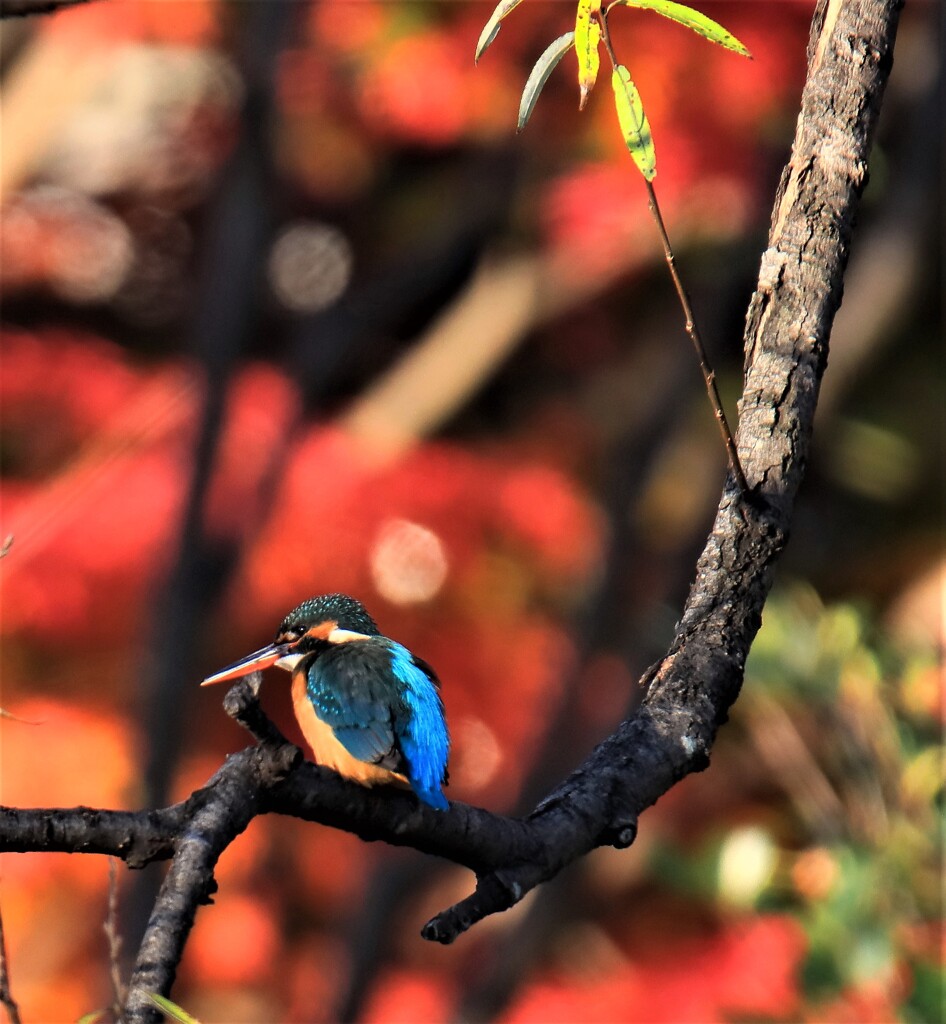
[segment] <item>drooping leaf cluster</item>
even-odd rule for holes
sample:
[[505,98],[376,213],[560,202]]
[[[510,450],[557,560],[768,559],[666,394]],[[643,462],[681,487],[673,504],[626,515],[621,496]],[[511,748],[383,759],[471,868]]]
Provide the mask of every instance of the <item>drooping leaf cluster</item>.
[[[638,168],[648,182],[656,177],[656,158],[653,138],[640,95],[626,66],[617,62],[608,34],[607,17],[615,7],[624,6],[653,11],[688,28],[712,42],[743,56],[751,57],[749,50],[725,28],[697,10],[671,0],[614,0],[604,8],[601,0],[579,0],[574,30],[555,39],[538,59],[528,78],[521,97],[516,132],[521,132],[530,118],[542,89],[561,60],[570,49],[575,48],[578,65],[579,109],[583,110],[597,79],[600,62],[600,49],[603,41],[613,64],[612,84],[618,121],[625,143]],[[497,36],[502,22],[522,0],[501,0],[484,27],[478,41],[475,53],[476,63]]]

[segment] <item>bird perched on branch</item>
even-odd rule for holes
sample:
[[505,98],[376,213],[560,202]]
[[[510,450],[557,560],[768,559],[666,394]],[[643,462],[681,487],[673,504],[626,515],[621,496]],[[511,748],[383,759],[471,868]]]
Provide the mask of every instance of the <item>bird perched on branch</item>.
[[421,801],[441,811],[449,807],[440,787],[446,783],[449,740],[438,679],[432,667],[398,643],[381,635],[375,622],[360,602],[344,594],[327,594],[304,601],[284,618],[273,642],[203,680],[204,686],[234,679],[274,665],[291,672],[293,708],[302,731],[318,763],[366,786],[388,783],[408,784]]

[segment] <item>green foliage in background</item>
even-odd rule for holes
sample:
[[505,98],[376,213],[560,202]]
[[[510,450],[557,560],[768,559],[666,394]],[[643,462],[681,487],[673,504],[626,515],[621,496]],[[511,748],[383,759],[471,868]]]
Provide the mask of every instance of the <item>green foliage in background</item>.
[[845,993],[884,992],[905,1022],[941,1020],[944,987],[938,949],[941,926],[941,838],[943,834],[943,755],[939,719],[939,672],[934,652],[899,648],[862,612],[848,603],[826,608],[811,590],[799,587],[773,596],[766,607],[764,622],[747,665],[745,686],[734,715],[735,730],[716,756],[751,758],[761,770],[741,773],[750,799],[752,786],[776,784],[788,798],[780,818],[738,827],[700,843],[696,850],[668,843],[654,851],[654,871],[670,886],[713,902],[721,909],[748,908],[791,913],[801,923],[808,944],[799,981],[808,1006],[825,1005]]

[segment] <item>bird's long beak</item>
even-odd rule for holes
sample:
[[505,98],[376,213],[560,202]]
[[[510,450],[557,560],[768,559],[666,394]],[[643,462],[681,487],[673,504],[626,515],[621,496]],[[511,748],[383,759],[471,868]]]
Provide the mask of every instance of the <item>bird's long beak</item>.
[[200,686],[206,686],[242,677],[256,671],[260,671],[273,665],[290,653],[293,645],[287,643],[279,644],[273,643],[239,660],[206,678],[201,682]]

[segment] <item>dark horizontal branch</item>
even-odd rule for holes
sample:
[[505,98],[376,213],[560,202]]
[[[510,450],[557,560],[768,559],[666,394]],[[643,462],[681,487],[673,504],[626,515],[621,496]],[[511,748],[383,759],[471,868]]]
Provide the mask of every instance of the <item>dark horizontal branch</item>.
[[[229,756],[207,784],[182,803],[152,811],[103,810],[85,807],[30,809],[0,807],[0,853],[47,852],[96,853],[123,859],[133,869],[173,857],[181,834],[192,826],[198,814],[209,805],[223,809],[226,803],[253,808],[255,813],[281,813],[349,831],[368,841],[380,840],[444,857],[477,871],[502,859],[533,856],[537,848],[526,840],[529,830],[522,821],[506,818],[465,804],[453,803],[449,812],[436,812],[419,803],[412,794],[392,787],[370,791],[302,758],[300,749],[284,741],[267,741]],[[228,696],[228,704],[241,725],[245,715],[259,721],[262,714],[255,697],[239,682]]]
[[152,861],[166,859],[173,855],[174,839],[187,819],[186,804],[179,804],[172,807],[153,811],[123,811],[94,809],[86,807],[39,809],[0,808],[0,851],[20,853],[38,851],[106,854],[124,859],[131,867],[141,867]]

